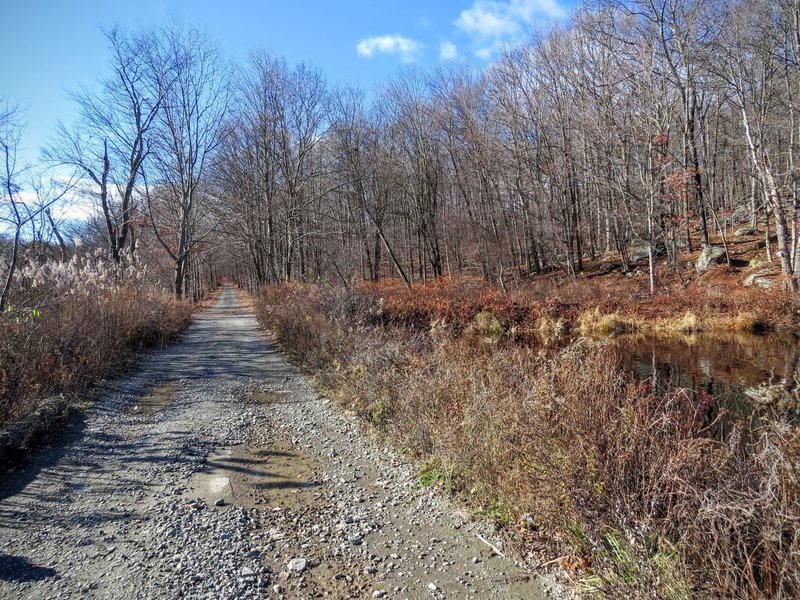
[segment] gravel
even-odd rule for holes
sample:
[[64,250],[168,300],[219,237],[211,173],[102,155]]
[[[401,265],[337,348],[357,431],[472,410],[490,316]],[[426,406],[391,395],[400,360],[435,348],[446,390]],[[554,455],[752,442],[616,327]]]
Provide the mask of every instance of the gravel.
[[487,524],[474,521],[450,502],[415,484],[413,464],[363,437],[355,420],[323,399],[262,336],[251,312],[242,308],[231,288],[226,288],[215,307],[199,315],[180,344],[153,354],[137,374],[117,383],[62,442],[35,455],[26,467],[6,476],[0,485],[0,597],[17,598],[488,598],[539,598],[568,596],[551,578],[538,576],[493,553],[477,534],[502,547]]

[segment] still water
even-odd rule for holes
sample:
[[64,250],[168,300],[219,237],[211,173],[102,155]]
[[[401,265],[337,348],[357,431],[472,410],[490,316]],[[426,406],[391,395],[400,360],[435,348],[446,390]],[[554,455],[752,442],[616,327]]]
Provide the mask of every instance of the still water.
[[612,342],[619,355],[623,368],[639,380],[654,379],[659,386],[666,388],[686,388],[694,391],[698,396],[713,399],[713,412],[709,418],[724,414],[718,433],[724,436],[732,423],[751,422],[755,412],[762,416],[770,414],[795,422],[800,418],[798,399],[800,395],[800,340],[793,336],[770,335],[766,336],[738,335],[722,337],[698,335],[679,339],[633,335],[616,337]]

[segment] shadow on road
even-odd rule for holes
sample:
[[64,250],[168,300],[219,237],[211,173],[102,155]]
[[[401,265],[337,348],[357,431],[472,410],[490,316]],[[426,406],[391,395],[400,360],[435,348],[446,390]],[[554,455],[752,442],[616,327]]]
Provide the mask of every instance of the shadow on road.
[[39,566],[31,563],[26,557],[0,554],[0,580],[12,582],[26,582],[41,581],[48,578],[57,576],[57,571],[51,568]]

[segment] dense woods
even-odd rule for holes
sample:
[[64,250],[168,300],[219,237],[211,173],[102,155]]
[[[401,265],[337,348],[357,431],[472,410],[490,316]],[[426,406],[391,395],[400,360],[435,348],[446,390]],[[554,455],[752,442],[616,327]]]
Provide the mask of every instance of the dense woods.
[[[80,183],[69,192],[97,199],[103,214],[79,233],[85,244],[102,245],[117,265],[126,246],[151,264],[153,276],[180,296],[196,297],[221,264],[250,288],[277,281],[334,277],[344,284],[397,276],[409,286],[444,275],[471,274],[502,285],[554,269],[579,276],[587,261],[611,251],[627,271],[633,257],[649,255],[650,293],[657,292],[655,257],[665,257],[676,274],[686,267],[678,257],[716,239],[725,244],[738,225],[764,230],[765,258],[780,264],[787,286],[794,289],[798,273],[797,182],[798,95],[800,91],[798,7],[793,1],[638,0],[630,3],[603,2],[579,9],[568,23],[531,36],[527,43],[507,49],[488,67],[479,71],[465,63],[445,63],[429,72],[408,65],[375,91],[336,86],[310,65],[292,65],[265,49],[254,50],[245,64],[231,66],[205,33],[173,23],[153,30],[108,30],[109,66],[96,85],[71,94],[79,110],[76,122],[61,125],[43,156],[47,165],[73,169]],[[18,245],[6,237],[20,224],[20,242],[39,236],[66,255],[71,241],[52,219],[25,219],[18,209],[41,211],[56,198],[50,193],[36,205],[15,198],[24,181],[12,161],[5,161],[4,210],[6,255]],[[3,112],[4,153],[14,159],[14,130],[22,115],[10,109]],[[6,260],[4,299],[14,278],[14,261]]]
[[584,269],[584,260],[615,251],[627,270],[632,247],[643,247],[650,256],[651,292],[657,291],[653,256],[666,256],[677,271],[679,253],[696,249],[715,236],[731,236],[735,224],[766,225],[768,259],[778,259],[791,287],[797,275],[797,218],[796,183],[797,7],[792,3],[757,2],[722,3],[673,0],[584,8],[570,23],[508,50],[482,73],[460,63],[426,73],[409,67],[369,97],[355,90],[327,87],[319,74],[256,53],[246,67],[216,176],[239,247],[241,274],[251,287],[273,281],[334,275],[345,283],[394,275],[410,285],[446,274],[477,274],[496,283],[560,268],[575,276]]

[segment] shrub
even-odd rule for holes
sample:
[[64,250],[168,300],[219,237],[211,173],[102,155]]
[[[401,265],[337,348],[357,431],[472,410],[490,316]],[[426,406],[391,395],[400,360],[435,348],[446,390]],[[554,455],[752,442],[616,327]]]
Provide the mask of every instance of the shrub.
[[0,317],[0,423],[19,418],[35,409],[40,400],[51,394],[77,391],[99,378],[118,373],[127,366],[140,348],[167,344],[174,340],[190,322],[191,308],[187,303],[175,301],[169,293],[146,289],[142,272],[130,267],[123,275],[124,280],[99,257],[91,256],[66,263],[30,264],[24,267],[8,312]]
[[796,426],[779,414],[756,414],[730,424],[731,432],[722,438],[712,435],[717,418],[710,409],[712,398],[683,389],[661,389],[655,381],[635,382],[623,377],[608,344],[581,340],[551,354],[515,344],[475,344],[498,329],[499,321],[489,312],[477,313],[461,335],[438,324],[430,331],[371,323],[369,302],[351,298],[348,311],[334,313],[331,304],[343,302],[336,293],[305,286],[276,306],[260,305],[285,349],[304,358],[323,348],[330,359],[315,363],[319,379],[345,404],[397,445],[406,448],[432,467],[424,471],[425,483],[441,483],[487,514],[499,515],[499,524],[523,518],[522,536],[543,536],[528,525],[532,514],[549,530],[550,543],[561,543],[582,566],[581,587],[614,595],[689,597],[797,597],[800,592],[800,509],[799,502],[800,435]]

